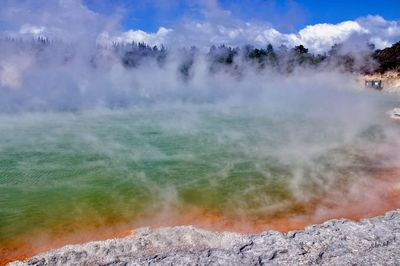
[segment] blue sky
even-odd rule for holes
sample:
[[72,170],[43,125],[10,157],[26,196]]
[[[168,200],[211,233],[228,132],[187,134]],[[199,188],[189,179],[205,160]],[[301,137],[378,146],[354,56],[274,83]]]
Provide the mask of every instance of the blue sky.
[[[292,32],[300,29],[307,25],[321,23],[338,23],[347,20],[353,20],[359,17],[370,15],[379,15],[383,17],[387,20],[400,20],[400,0],[393,0],[379,1],[373,0],[353,1],[337,0],[333,1],[303,0],[287,0],[283,1],[269,0],[218,0],[218,6],[222,9],[231,11],[233,16],[240,19],[248,21],[259,21],[271,23],[272,26],[283,32]],[[84,0],[84,3],[91,9],[97,12],[109,15],[115,13],[119,13],[123,16],[122,26],[126,29],[140,29],[149,32],[155,32],[161,26],[168,27],[172,27],[184,17],[197,18],[202,18],[204,10],[208,4],[214,1],[188,0],[178,0],[174,1],[162,0],[145,1],[133,0]]]
[[351,42],[353,48],[355,43],[371,43],[380,49],[387,47],[400,40],[400,0],[377,1],[373,0],[356,1],[278,0],[164,0],[141,1],[137,0],[28,0],[0,0],[0,35],[28,38],[35,36],[45,36],[49,38],[59,38],[71,41],[84,37],[104,43],[119,42],[144,42],[150,45],[183,46],[195,46],[206,48],[212,45],[222,45],[239,46],[251,44],[262,48],[271,43],[275,46],[285,45],[289,47],[302,44],[314,52],[324,52],[336,43]]

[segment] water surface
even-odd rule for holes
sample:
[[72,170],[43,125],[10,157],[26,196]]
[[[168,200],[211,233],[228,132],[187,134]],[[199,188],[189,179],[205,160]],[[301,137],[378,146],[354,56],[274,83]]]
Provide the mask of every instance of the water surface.
[[299,112],[295,109],[227,105],[178,105],[172,106],[141,107],[136,109],[8,114],[0,115],[0,247],[4,256],[17,256],[57,245],[107,237],[141,226],[192,224],[210,229],[250,232],[272,229],[286,230],[300,228],[309,223],[342,216],[357,217],[367,216],[394,207],[398,201],[382,196],[391,194],[389,187],[397,182],[399,162],[397,156],[399,127],[384,115],[386,106],[382,106],[381,114],[368,120],[364,118],[352,122],[340,113],[320,116],[314,112]]

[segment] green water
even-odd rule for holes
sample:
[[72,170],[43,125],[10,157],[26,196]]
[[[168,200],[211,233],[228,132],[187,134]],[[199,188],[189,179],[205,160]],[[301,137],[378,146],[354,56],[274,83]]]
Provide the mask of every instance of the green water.
[[374,123],[352,127],[340,120],[333,120],[284,112],[271,112],[245,107],[172,107],[142,108],[132,110],[92,111],[73,113],[36,113],[0,115],[0,243],[4,243],[16,236],[22,236],[36,230],[46,230],[62,223],[64,231],[73,231],[80,221],[87,221],[99,225],[120,222],[130,223],[144,216],[157,216],[160,212],[197,208],[221,212],[234,217],[238,213],[248,216],[277,215],[292,209],[298,202],[311,200],[344,180],[360,177],[358,170],[370,163],[358,150],[388,138],[381,124]]

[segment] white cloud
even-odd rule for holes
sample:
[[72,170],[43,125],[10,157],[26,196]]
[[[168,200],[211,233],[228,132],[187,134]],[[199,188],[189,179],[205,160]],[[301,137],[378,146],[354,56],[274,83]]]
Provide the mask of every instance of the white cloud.
[[358,23],[354,21],[346,21],[338,24],[318,24],[306,27],[298,32],[296,36],[298,44],[302,44],[316,52],[322,52],[330,48],[336,43],[341,43],[347,40],[351,36],[355,34],[360,35],[367,34],[370,32],[364,28]]
[[106,28],[108,24],[108,19],[101,15],[88,9],[80,0],[60,0],[48,1],[44,0],[26,1],[20,1],[4,0],[0,9],[0,15],[1,27],[3,30],[2,35],[10,35],[13,37],[36,36],[40,35],[54,39],[60,39],[70,41],[92,38],[97,38],[98,34]]
[[229,13],[225,24],[220,18],[216,24],[212,21],[185,21],[175,29],[170,29],[162,28],[156,33],[149,33],[139,30],[131,30],[118,35],[111,38],[112,40],[125,41],[147,42],[152,45],[157,44],[188,46],[194,45],[206,48],[214,44],[216,45],[223,44],[235,46],[239,46],[247,44],[251,44],[259,46],[265,46],[270,43],[276,46],[285,45],[290,47],[302,44],[307,47],[313,52],[323,52],[329,50],[334,44],[349,41],[359,40],[368,41],[376,45],[377,48],[383,48],[389,46],[395,42],[400,40],[400,21],[388,21],[379,16],[369,16],[360,18],[354,21],[346,21],[336,24],[329,24],[325,23],[306,26],[306,27],[295,33],[282,33],[268,25],[245,22],[231,18]]
[[335,43],[361,41],[370,41],[378,48],[384,48],[400,40],[400,21],[389,21],[380,16],[366,16],[353,21],[346,21],[335,24],[326,23],[307,26],[297,32],[283,33],[274,28],[266,22],[244,21],[234,17],[231,12],[221,9],[215,0],[204,1],[204,15],[202,19],[185,18],[173,28],[160,27],[157,32],[148,32],[133,29],[123,32],[116,32],[116,18],[104,16],[92,11],[82,4],[82,0],[62,0],[52,1],[38,0],[34,3],[27,1],[17,5],[11,0],[4,0],[5,2],[0,12],[0,18],[3,30],[2,35],[43,36],[51,38],[58,38],[67,40],[109,42],[144,42],[150,45],[185,46],[195,46],[206,49],[212,45],[219,45],[224,44],[232,46],[240,46],[248,44],[263,47],[270,43],[276,46],[285,45],[291,47],[296,45],[303,44],[313,52],[325,52]]
[[22,25],[19,31],[20,34],[25,34],[38,35],[42,34],[45,30],[46,28],[43,26],[37,27],[39,26],[34,26],[30,24],[26,24]]
[[400,41],[400,21],[386,21],[383,17],[379,16],[369,16],[360,18],[356,21],[364,28],[368,29],[369,33],[369,37],[371,41],[375,44],[377,48],[383,48],[389,46],[395,42]]
[[102,43],[113,42],[124,42],[128,43],[135,42],[143,42],[150,45],[160,45],[165,43],[167,35],[171,34],[174,30],[162,27],[155,33],[148,33],[141,30],[131,30],[127,31],[115,36],[110,36],[109,32],[104,32],[98,37],[98,42]]

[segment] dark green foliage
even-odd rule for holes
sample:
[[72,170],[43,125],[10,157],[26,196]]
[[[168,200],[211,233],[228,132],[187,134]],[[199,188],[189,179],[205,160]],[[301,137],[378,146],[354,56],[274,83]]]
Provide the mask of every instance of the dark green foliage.
[[182,77],[184,81],[188,81],[192,75],[192,67],[195,61],[195,58],[199,52],[197,48],[193,46],[189,51],[186,49],[182,49],[180,52],[183,58],[178,70]]
[[[325,54],[313,54],[303,44],[290,48],[282,45],[276,49],[270,44],[265,47],[255,47],[248,45],[241,47],[232,47],[224,45],[212,46],[206,55],[209,65],[210,74],[222,71],[240,77],[245,67],[253,67],[260,72],[266,69],[284,74],[290,73],[299,68],[316,68],[321,67],[341,70],[346,72],[369,73],[376,71],[383,72],[389,70],[400,69],[400,41],[391,47],[381,50],[374,51],[375,47],[371,44],[363,47],[363,51],[345,49],[344,44],[336,44]],[[107,65],[109,59],[103,56],[102,50],[109,50],[119,58],[122,65],[127,69],[136,68],[144,64],[155,63],[160,67],[164,67],[168,56],[174,56],[174,60],[178,60],[177,72],[184,81],[190,80],[194,73],[193,67],[198,59],[200,54],[199,48],[194,47],[187,49],[180,49],[176,53],[172,53],[163,46],[150,46],[144,43],[115,43],[108,47],[96,46],[89,58],[89,64],[95,68]],[[76,55],[76,50],[69,44],[64,44],[41,37],[29,41],[18,39],[0,39],[0,46],[10,51],[15,51],[16,45],[19,49],[33,51],[37,58],[39,63],[44,64],[48,63],[52,57],[51,49],[63,51],[62,53],[57,52],[60,64],[68,64]]]
[[223,45],[222,45],[218,47],[212,46],[209,51],[207,55],[208,58],[210,63],[210,71],[211,73],[215,73],[222,70],[230,72],[235,72],[237,68],[237,64],[235,63],[235,59],[239,53],[240,49],[238,48],[234,48]]
[[233,48],[222,45],[217,48],[214,46],[211,47],[209,52],[208,55],[210,59],[213,63],[225,64],[226,65],[231,65],[234,61],[235,56],[238,54],[238,48]]
[[267,66],[276,67],[278,63],[278,60],[277,55],[274,51],[272,44],[268,44],[266,48],[267,49],[260,48],[262,49],[254,48],[247,46],[245,57],[247,58],[247,60],[255,62],[255,63],[259,65],[257,66],[262,69],[266,67]]
[[328,53],[328,58],[332,65],[341,69],[346,72],[369,73],[375,71],[377,65],[373,57],[374,49],[374,44],[368,44],[359,51],[355,52],[348,51],[348,49],[344,48],[342,44],[335,44]]
[[121,55],[121,61],[125,67],[130,68],[138,67],[141,63],[142,59],[146,59],[151,58],[156,59],[159,64],[163,65],[167,55],[167,51],[163,45],[160,49],[156,46],[152,47],[144,43],[133,43],[127,44],[114,44],[114,48],[117,53]]
[[306,54],[308,53],[308,49],[303,46],[304,45],[298,45],[300,46],[296,46],[294,47],[294,51],[297,55],[301,55]]

